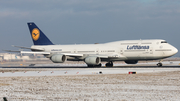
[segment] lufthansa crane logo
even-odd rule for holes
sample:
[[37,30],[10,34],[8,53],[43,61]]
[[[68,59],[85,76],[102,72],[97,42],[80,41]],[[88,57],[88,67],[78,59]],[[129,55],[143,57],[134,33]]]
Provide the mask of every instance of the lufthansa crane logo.
[[37,41],[38,40],[40,35],[40,31],[36,28],[35,27],[32,31],[32,37],[34,41]]

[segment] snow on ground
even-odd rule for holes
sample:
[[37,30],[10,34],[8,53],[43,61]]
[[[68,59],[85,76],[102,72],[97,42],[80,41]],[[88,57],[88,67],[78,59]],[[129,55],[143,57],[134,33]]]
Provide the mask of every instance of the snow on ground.
[[[179,61],[175,62],[163,62],[167,66],[164,68],[158,68],[151,66],[156,64],[155,62],[147,63],[140,63],[140,65],[151,65],[144,68],[136,68],[131,68],[134,66],[127,68],[94,68],[66,68],[75,64],[65,64],[61,65],[64,68],[0,68],[0,101],[3,101],[3,97],[7,97],[8,101],[78,101],[124,101],[156,101],[160,100],[171,101],[179,101],[180,97],[180,74]],[[130,65],[122,64],[116,63],[115,66],[132,66]],[[74,66],[85,66],[85,64],[78,64]],[[128,74],[128,72],[135,72],[138,74]],[[169,66],[175,66],[175,68],[166,68]],[[36,66],[40,66],[43,64],[39,64]],[[58,63],[55,67],[56,66],[60,66]],[[51,64],[46,64],[47,66]]]
[[4,101],[1,98],[6,97],[11,101],[28,101],[26,100],[33,101],[77,101],[75,100],[82,101],[120,101],[155,101],[159,100],[172,101],[179,101],[180,97],[180,70],[173,70],[175,71],[170,71],[152,72],[148,73],[126,74],[100,74],[78,75],[72,75],[50,76],[26,76],[20,77],[14,76],[16,77],[0,77],[0,101]]

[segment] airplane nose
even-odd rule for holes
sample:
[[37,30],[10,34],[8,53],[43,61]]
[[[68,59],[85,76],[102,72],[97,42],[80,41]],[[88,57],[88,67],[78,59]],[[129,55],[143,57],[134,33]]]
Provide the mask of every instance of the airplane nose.
[[174,47],[172,51],[173,51],[173,52],[175,55],[178,51],[178,49]]

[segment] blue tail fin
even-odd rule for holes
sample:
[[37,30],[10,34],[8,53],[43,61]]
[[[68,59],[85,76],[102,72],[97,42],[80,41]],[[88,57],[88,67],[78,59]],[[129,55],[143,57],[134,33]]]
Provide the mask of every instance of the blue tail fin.
[[32,23],[27,23],[30,31],[30,34],[34,43],[34,45],[53,45],[53,44],[46,36],[35,24],[36,23],[30,22]]

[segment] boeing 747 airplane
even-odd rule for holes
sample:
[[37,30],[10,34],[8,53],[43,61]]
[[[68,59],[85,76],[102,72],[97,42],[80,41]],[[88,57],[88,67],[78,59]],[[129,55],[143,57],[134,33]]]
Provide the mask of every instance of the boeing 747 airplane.
[[[175,47],[169,44],[164,40],[160,39],[142,40],[128,40],[111,42],[100,44],[85,44],[65,45],[54,45],[46,36],[35,24],[36,23],[30,22],[32,23],[27,23],[30,31],[30,34],[34,43],[34,45],[30,47],[32,48],[22,47],[18,47],[20,48],[31,49],[31,51],[20,51],[20,53],[41,54],[50,59],[52,62],[57,63],[63,63],[66,61],[84,61],[87,65],[89,67],[101,67],[101,62],[103,61],[107,62],[105,66],[108,67],[113,67],[113,62],[116,61],[123,61],[128,64],[137,64],[139,60],[160,60],[175,55],[178,51]],[[157,66],[162,66],[162,62],[158,62]]]

